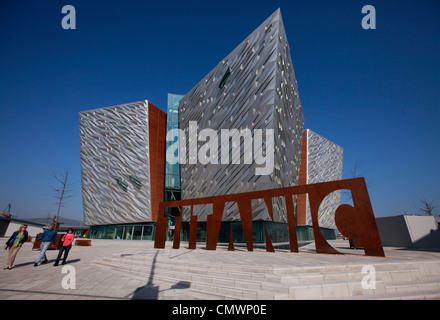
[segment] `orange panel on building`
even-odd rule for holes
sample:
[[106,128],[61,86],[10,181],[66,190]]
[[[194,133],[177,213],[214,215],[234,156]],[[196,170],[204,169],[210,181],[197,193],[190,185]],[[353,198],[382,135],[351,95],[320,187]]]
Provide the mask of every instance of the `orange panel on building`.
[[161,110],[151,103],[149,102],[148,108],[149,120],[149,140],[150,162],[150,172],[151,194],[152,220],[157,222],[158,212],[158,206],[160,202],[164,201],[165,165],[165,155],[166,119],[166,113]]
[[[307,133],[305,129],[303,132],[302,147],[301,156],[301,160],[299,172],[299,180],[298,185],[307,185]],[[297,197],[297,225],[306,225],[306,208],[307,194],[299,194]]]

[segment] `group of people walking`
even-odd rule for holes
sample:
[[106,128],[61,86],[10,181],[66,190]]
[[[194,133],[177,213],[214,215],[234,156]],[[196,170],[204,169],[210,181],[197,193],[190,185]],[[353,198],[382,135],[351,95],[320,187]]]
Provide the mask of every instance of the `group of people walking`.
[[[5,268],[5,270],[11,270],[13,266],[17,253],[28,238],[27,225],[23,223],[18,230],[13,233],[6,243],[4,247],[5,250],[9,249],[7,261]],[[42,240],[40,247],[40,254],[34,263],[34,267],[37,267],[40,263],[44,264],[48,262],[46,252],[50,245],[50,244],[55,245],[57,240],[57,232],[53,223],[51,224],[45,232],[36,239],[35,242]],[[64,252],[64,255],[62,259],[62,264],[65,264],[74,239],[73,229],[69,228],[66,234],[62,237],[58,255],[53,266],[58,266]]]

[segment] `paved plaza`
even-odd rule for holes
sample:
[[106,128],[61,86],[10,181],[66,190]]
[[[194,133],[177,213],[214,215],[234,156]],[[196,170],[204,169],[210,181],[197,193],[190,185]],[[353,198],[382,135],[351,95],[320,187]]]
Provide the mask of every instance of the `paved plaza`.
[[[353,250],[348,247],[348,241],[337,240],[330,243],[345,255],[315,254],[313,244],[302,248],[299,253],[280,251],[267,254],[262,248],[251,252],[238,248],[233,253],[220,246],[217,251],[206,251],[203,244],[199,244],[196,250],[187,250],[187,243],[182,243],[180,249],[172,249],[169,242],[166,249],[155,249],[152,241],[93,240],[91,246],[72,246],[66,266],[52,266],[58,251],[48,250],[49,263],[34,268],[34,263],[40,252],[32,249],[32,243],[26,243],[19,252],[13,270],[3,270],[7,255],[7,250],[0,250],[0,299],[25,300],[57,299],[78,300],[126,300],[137,299],[186,300],[253,299],[257,300],[276,299],[372,299],[376,298],[401,299],[440,299],[440,250],[419,251],[385,247],[386,258],[363,256],[363,250]],[[373,265],[377,271],[378,286],[367,295],[360,290],[363,266]],[[2,237],[3,244],[8,239]]]

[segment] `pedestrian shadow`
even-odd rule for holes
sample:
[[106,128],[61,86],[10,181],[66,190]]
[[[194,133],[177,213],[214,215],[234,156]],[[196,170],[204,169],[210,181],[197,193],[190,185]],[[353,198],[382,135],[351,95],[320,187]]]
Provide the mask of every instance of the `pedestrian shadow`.
[[[32,262],[28,262],[17,264],[14,265],[13,268],[18,268],[25,267],[30,265],[34,265],[35,261],[30,261]],[[82,260],[78,258],[78,259],[67,260],[65,264],[77,263],[78,262]],[[52,263],[52,264],[57,260],[55,259],[49,259],[46,264],[48,265]],[[45,264],[41,264],[39,265],[40,267]]]
[[34,263],[34,261],[30,262],[29,262],[17,264],[13,265],[13,268],[17,268],[24,267],[29,265],[33,265]]
[[67,265],[68,264],[76,263],[82,260],[78,258],[78,259],[67,260],[65,264]]

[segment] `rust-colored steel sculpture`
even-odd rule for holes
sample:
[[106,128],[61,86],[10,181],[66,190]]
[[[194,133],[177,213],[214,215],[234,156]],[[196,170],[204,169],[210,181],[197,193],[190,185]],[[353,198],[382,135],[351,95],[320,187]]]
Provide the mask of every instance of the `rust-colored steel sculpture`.
[[[307,193],[309,196],[316,253],[341,254],[327,242],[320,231],[318,223],[318,212],[320,204],[327,195],[337,190],[346,189],[351,191],[354,207],[346,204],[341,205],[336,209],[335,216],[336,225],[339,231],[363,247],[366,256],[385,256],[381,242],[364,178],[351,179],[288,187],[283,188],[209,197],[165,202],[159,203],[159,214],[157,224],[155,242],[155,248],[165,248],[167,220],[165,214],[165,208],[174,207],[191,206],[189,249],[196,249],[197,216],[193,216],[193,205],[213,204],[213,213],[207,217],[207,229],[206,250],[216,250],[223,213],[226,202],[237,202],[248,251],[253,251],[252,222],[251,200],[258,199],[264,199],[270,216],[273,222],[272,197],[285,197],[290,248],[290,252],[298,252],[298,246],[293,201],[292,196]],[[175,234],[172,248],[179,248],[180,244],[181,217],[176,217],[175,224]],[[265,227],[266,243],[266,251],[275,252],[268,232]],[[229,245],[228,250],[234,250],[232,235],[232,225],[230,225]]]

